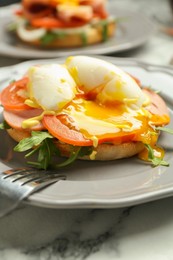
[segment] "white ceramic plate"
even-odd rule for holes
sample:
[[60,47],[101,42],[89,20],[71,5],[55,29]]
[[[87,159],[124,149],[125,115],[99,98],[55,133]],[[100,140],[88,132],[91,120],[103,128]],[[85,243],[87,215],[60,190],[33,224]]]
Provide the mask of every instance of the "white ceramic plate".
[[[29,203],[44,207],[63,208],[77,208],[91,207],[95,208],[102,207],[122,207],[141,203],[166,197],[173,195],[173,136],[166,134],[161,134],[160,143],[166,150],[166,154],[165,159],[170,163],[170,167],[153,167],[135,157],[134,158],[119,160],[111,162],[100,162],[90,161],[92,162],[77,161],[71,166],[65,169],[60,171],[67,176],[67,180],[56,183],[38,193],[33,194],[28,200]],[[158,90],[165,99],[169,107],[172,121],[170,125],[173,129],[173,72],[170,67],[163,67],[146,64],[128,59],[124,59],[107,57],[101,57],[121,67],[126,71],[139,78],[144,85],[148,86],[152,86],[153,89]],[[6,135],[4,131],[0,131],[0,156],[1,160],[0,165],[0,169],[4,170],[10,167],[20,166],[24,164],[24,159],[21,154],[12,152],[12,148],[15,143]],[[57,60],[42,60],[38,61],[30,61],[17,65],[0,69],[0,87],[6,86],[8,82],[21,76],[31,64],[53,62]],[[9,162],[5,162],[6,155],[12,153],[12,158]],[[64,61],[61,57],[57,62],[62,62]]]
[[79,48],[68,49],[48,50],[42,50],[37,48],[31,47],[22,43],[18,40],[11,34],[7,32],[7,26],[12,19],[14,9],[16,9],[16,5],[14,5],[3,8],[0,9],[0,47],[0,54],[13,57],[28,58],[50,58],[61,57],[70,55],[83,54],[104,54],[115,53],[124,51],[132,49],[139,46],[143,44],[153,35],[155,30],[153,25],[148,18],[144,16],[140,13],[122,10],[117,9],[115,3],[112,1],[109,6],[110,13],[117,17],[122,19],[118,24],[117,31],[116,35],[107,42],[85,47]]

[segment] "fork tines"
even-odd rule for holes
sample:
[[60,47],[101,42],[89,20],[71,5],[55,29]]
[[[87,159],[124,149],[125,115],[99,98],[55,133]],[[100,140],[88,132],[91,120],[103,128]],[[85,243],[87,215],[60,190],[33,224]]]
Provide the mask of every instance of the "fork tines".
[[40,170],[32,168],[18,168],[14,169],[9,169],[1,173],[0,179],[7,180],[13,183],[19,181],[20,181],[20,185],[24,185],[29,183],[34,182],[34,184],[40,184],[50,180],[51,181],[54,179],[65,179],[65,175],[61,175],[58,173],[54,171]]

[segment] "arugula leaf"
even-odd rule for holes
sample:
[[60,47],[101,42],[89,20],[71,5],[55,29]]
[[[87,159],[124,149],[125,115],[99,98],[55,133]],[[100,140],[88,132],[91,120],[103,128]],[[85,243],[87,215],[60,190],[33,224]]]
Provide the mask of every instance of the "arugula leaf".
[[49,138],[45,138],[47,139],[43,140],[41,144],[36,148],[27,154],[25,157],[28,157],[33,154],[37,152],[38,152],[37,162],[28,161],[27,163],[31,165],[40,169],[45,169],[45,170],[49,167],[53,166],[53,156],[60,153],[59,152],[59,151],[55,144],[53,143],[53,139]]
[[41,131],[32,131],[31,133],[31,137],[26,138],[20,141],[17,146],[14,147],[14,151],[23,152],[28,150],[34,147],[34,146],[38,146],[39,145],[47,138],[52,138],[54,137],[47,132]]
[[25,158],[29,157],[34,154],[38,151],[39,151],[40,147],[39,149],[39,145],[38,147],[34,147],[34,149],[33,149],[28,153],[25,155]]
[[41,169],[47,169],[50,164],[51,164],[52,156],[52,145],[48,144],[50,139],[52,143],[53,136],[51,136],[48,132],[40,131],[32,131],[31,136],[20,141],[16,147],[14,147],[14,151],[23,152],[29,150],[33,148],[30,152],[25,155],[26,158],[38,152],[38,155],[37,162],[33,162],[29,161],[28,163],[31,165],[32,165]]
[[82,157],[88,155],[90,155],[92,152],[93,148],[91,147],[86,147],[88,146],[84,147],[81,147],[80,152],[79,150],[79,155],[77,156]]
[[49,165],[51,161],[51,149],[49,148],[48,139],[45,139],[40,146],[39,152],[38,155],[38,162],[40,163],[40,167],[44,169],[48,169],[47,168]]
[[92,150],[91,149],[90,147],[77,147],[71,146],[71,153],[69,158],[63,162],[56,165],[54,165],[53,158],[54,160],[54,156],[60,156],[60,152],[55,143],[54,142],[54,138],[52,135],[45,131],[31,131],[31,136],[20,141],[17,146],[14,147],[14,151],[23,152],[30,150],[29,151],[25,156],[26,159],[32,155],[37,154],[37,161],[28,161],[27,163],[31,165],[40,169],[45,169],[45,171],[48,167],[59,168],[64,167],[72,163],[79,157],[90,154]]
[[82,157],[86,155],[89,155],[92,151],[91,147],[71,147],[71,153],[68,159],[61,163],[56,166],[59,167],[57,168],[66,166],[74,162],[78,157]]
[[154,129],[158,130],[169,133],[169,134],[173,134],[173,129],[172,129],[165,127],[157,127]]
[[65,36],[65,32],[58,32],[60,33],[50,32],[50,31],[46,33],[40,40],[43,45],[46,45],[52,42],[57,39],[61,39]]
[[82,42],[83,46],[86,46],[88,42],[87,36],[85,32],[86,31],[84,31],[80,33],[80,35]]
[[156,157],[154,154],[154,150],[152,148],[149,144],[145,144],[146,147],[148,151],[148,159],[151,163],[152,161],[153,166],[158,166],[160,165],[165,166],[169,166],[169,163],[164,160],[163,159],[163,158]]
[[63,162],[56,165],[57,168],[62,167],[64,167],[74,162],[77,158],[81,149],[81,147],[79,147],[77,148],[72,150],[70,155],[68,159]]
[[108,21],[106,20],[102,20],[100,23],[100,24],[102,28],[102,38],[103,42],[107,40],[108,36]]
[[11,129],[11,125],[10,127],[6,121],[3,121],[0,125],[0,129],[2,130],[7,129]]
[[47,169],[48,167],[52,165],[53,167],[52,163],[54,154],[55,155],[59,155],[58,156],[60,155],[60,151],[59,150],[56,146],[52,139],[47,138],[47,139],[44,140],[41,145],[39,150],[38,159],[39,164],[40,162],[40,166],[39,168]]

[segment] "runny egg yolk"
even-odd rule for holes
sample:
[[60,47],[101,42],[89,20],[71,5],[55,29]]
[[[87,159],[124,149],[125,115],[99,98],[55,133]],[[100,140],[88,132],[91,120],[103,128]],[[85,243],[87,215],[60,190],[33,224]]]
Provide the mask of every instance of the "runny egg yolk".
[[134,110],[125,106],[122,104],[118,104],[115,106],[107,106],[101,105],[91,100],[86,100],[81,98],[79,99],[74,99],[61,113],[66,115],[71,118],[70,123],[73,128],[81,132],[86,138],[91,139],[95,136],[99,140],[103,140],[100,142],[109,141],[115,143],[120,143],[126,141],[141,141],[145,143],[149,143],[155,139],[155,141],[157,135],[153,136],[154,129],[148,124],[152,117],[152,115],[147,111],[142,108],[138,110]]
[[[149,144],[152,148],[154,152],[155,157],[162,158],[164,157],[164,150],[156,145],[158,138],[158,134],[150,124],[153,119],[153,115],[149,112],[143,108],[136,110],[130,109],[121,104],[117,104],[116,106],[103,106],[95,102],[82,99],[76,99],[71,102],[62,112],[70,118],[72,118],[68,121],[69,127],[81,132],[86,138],[93,141],[93,147],[97,147],[99,143],[105,143],[120,144],[126,142],[141,142],[145,144]],[[146,147],[138,155],[141,160],[148,161],[148,151]],[[94,160],[96,153],[94,152],[90,159]],[[164,117],[160,116],[160,120],[165,120]]]

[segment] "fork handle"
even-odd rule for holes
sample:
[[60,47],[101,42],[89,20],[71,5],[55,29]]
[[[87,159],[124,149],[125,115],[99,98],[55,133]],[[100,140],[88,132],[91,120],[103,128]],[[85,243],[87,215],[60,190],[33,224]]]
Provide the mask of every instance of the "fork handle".
[[21,202],[21,200],[15,201],[15,202],[11,199],[10,201],[9,199],[7,204],[6,202],[8,201],[4,198],[5,202],[4,204],[6,204],[2,206],[2,205],[1,203],[0,210],[0,218],[2,218],[8,215],[14,211],[20,204]]
[[13,192],[12,192],[8,194],[8,186],[9,185],[5,186],[1,179],[0,186],[1,194],[7,198],[10,199],[10,205],[5,205],[2,209],[2,205],[1,204],[0,211],[0,218],[4,217],[11,213],[19,206],[22,201],[26,199],[32,194],[58,181],[66,179],[65,178],[65,176],[60,176],[60,175],[48,181],[44,182],[37,186],[33,187],[30,189],[25,189],[26,188],[24,184],[23,189],[24,190],[19,190],[22,191],[17,193],[15,192],[14,192],[14,197],[7,195],[12,195],[13,193]]

